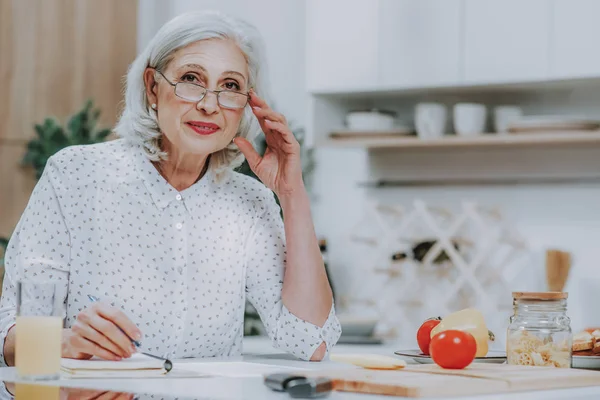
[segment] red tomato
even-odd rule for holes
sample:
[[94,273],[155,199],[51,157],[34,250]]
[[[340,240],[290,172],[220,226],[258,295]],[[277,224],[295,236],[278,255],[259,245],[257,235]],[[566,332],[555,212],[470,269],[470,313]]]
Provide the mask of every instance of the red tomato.
[[477,344],[475,339],[471,333],[455,330],[448,330],[439,333],[431,339],[430,348],[431,357],[436,364],[443,368],[450,369],[462,369],[468,366],[474,360],[477,349]]
[[417,342],[420,349],[423,354],[429,355],[429,347],[431,339],[430,335],[433,328],[438,325],[441,321],[438,319],[431,319],[424,322],[418,330],[417,335]]

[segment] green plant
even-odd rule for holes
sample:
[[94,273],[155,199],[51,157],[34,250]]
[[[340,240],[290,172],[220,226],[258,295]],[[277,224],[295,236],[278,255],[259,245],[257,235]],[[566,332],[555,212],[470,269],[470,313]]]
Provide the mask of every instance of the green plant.
[[4,238],[0,238],[0,268],[3,268],[4,264],[4,255],[6,250],[8,246],[8,239]]
[[[93,108],[93,102],[89,99],[82,109],[70,117],[65,127],[61,126],[60,122],[54,117],[47,117],[42,124],[35,124],[36,137],[28,142],[27,149],[22,161],[22,166],[31,166],[35,169],[36,179],[40,179],[48,159],[57,152],[68,146],[75,145],[99,143],[105,140],[107,136],[111,133],[111,129],[97,129],[97,125],[100,114],[100,110]],[[9,239],[0,237],[0,247],[4,247],[5,251]],[[3,266],[3,258],[0,258],[0,266]]]
[[27,146],[27,151],[22,161],[23,166],[32,166],[35,170],[37,180],[41,177],[47,161],[50,157],[60,150],[68,146],[98,143],[104,141],[111,132],[111,129],[97,129],[97,124],[100,114],[100,110],[93,108],[93,102],[89,99],[82,109],[69,118],[65,128],[60,123],[56,118],[50,117],[46,118],[42,124],[36,124],[35,129],[37,137],[29,142]]

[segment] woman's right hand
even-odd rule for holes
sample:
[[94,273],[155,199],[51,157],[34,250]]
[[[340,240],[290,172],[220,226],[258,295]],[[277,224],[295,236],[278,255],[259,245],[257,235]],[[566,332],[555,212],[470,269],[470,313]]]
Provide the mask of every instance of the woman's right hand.
[[[129,357],[137,351],[130,339],[141,340],[141,332],[129,318],[121,311],[109,305],[97,302],[79,313],[73,326],[63,332],[62,349],[62,358],[88,359],[94,356],[104,359],[117,361]],[[120,327],[127,335],[118,328]]]

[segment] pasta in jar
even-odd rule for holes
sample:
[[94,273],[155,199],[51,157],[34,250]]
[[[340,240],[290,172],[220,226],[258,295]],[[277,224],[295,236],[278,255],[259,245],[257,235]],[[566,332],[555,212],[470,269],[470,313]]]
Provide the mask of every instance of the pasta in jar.
[[571,345],[563,337],[556,342],[551,335],[543,339],[535,334],[525,330],[518,330],[509,333],[507,344],[507,360],[508,364],[517,365],[542,366],[550,367],[567,368],[571,367]]
[[566,368],[570,368],[572,361],[572,343],[570,321],[566,314],[566,293],[558,292],[528,293],[518,292],[513,294],[514,314],[511,318],[507,338],[507,363],[513,365],[521,365]]

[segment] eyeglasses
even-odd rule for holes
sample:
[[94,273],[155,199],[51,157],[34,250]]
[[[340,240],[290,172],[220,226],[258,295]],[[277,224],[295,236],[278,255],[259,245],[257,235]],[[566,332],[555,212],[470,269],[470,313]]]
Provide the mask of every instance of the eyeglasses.
[[230,109],[242,109],[248,104],[249,98],[249,94],[228,90],[210,90],[200,85],[189,82],[180,82],[172,83],[161,71],[156,70],[174,89],[176,96],[188,101],[198,103],[206,96],[207,92],[211,92],[216,95],[218,104],[222,107]]

